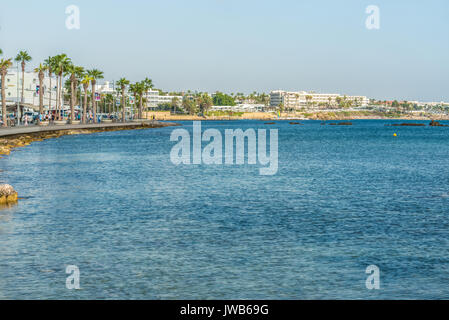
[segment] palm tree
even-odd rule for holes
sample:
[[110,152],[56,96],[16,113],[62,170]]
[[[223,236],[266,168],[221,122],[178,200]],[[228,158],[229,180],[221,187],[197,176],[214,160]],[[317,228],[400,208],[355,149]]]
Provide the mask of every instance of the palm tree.
[[38,124],[40,124],[40,119],[43,113],[44,95],[44,89],[43,84],[45,76],[45,72],[47,69],[47,67],[45,65],[41,64],[36,68],[33,70],[35,71],[33,72],[38,73],[39,83],[39,111]]
[[49,58],[44,61],[44,65],[47,69],[50,83],[49,86],[50,86],[49,91],[49,112],[51,112],[52,96],[52,78],[54,62],[54,58],[52,57],[47,57]]
[[139,90],[139,83],[134,83],[136,84],[130,84],[129,89],[130,92],[134,95],[136,99],[138,98]]
[[0,65],[1,85],[1,93],[2,107],[2,111],[3,127],[8,127],[7,120],[6,97],[5,86],[5,82],[8,69],[12,66],[12,59],[1,59],[0,61]]
[[21,102],[24,103],[24,77],[26,62],[28,62],[32,60],[31,56],[26,52],[28,51],[20,51],[16,57],[15,60],[16,62],[20,62],[21,63],[22,71],[22,85],[21,98]]
[[122,122],[125,122],[126,120],[126,109],[125,96],[125,92],[126,86],[130,84],[130,81],[125,78],[121,78],[116,84],[121,88],[122,98]]
[[106,94],[105,98],[105,102],[108,106],[108,114],[110,115],[112,111],[111,108],[112,110],[112,105],[114,102],[114,98],[112,94],[108,93],[109,94]]
[[58,78],[57,79],[58,84],[57,97],[56,107],[57,113],[57,118],[59,121],[61,117],[60,110],[61,112],[61,107],[63,107],[63,103],[61,104],[61,97],[63,102],[62,93],[63,87],[62,85],[64,76],[66,71],[69,67],[71,64],[71,59],[65,54],[61,54],[54,57],[54,69],[56,73]]
[[187,97],[183,99],[182,105],[183,109],[188,111],[190,115],[194,115],[196,112],[196,105],[194,101],[188,97]]
[[70,102],[71,113],[70,120],[70,124],[71,122],[72,124],[75,119],[75,114],[74,107],[76,103],[76,97],[78,82],[78,78],[83,75],[84,71],[84,68],[76,66],[72,64],[68,66],[67,70],[70,74],[70,95],[71,93]]
[[177,108],[179,104],[179,100],[180,101],[178,97],[174,97],[171,102],[171,103],[173,107],[175,115],[177,112]]
[[92,80],[92,78],[87,74],[86,73],[84,77],[81,81],[82,85],[83,85],[84,93],[83,112],[82,122],[85,123],[87,123],[87,117],[86,119],[87,113],[88,95],[88,90],[90,83]]
[[146,91],[146,85],[145,81],[140,81],[142,82],[138,82],[133,85],[130,86],[130,90],[132,91],[136,98],[137,99],[139,99],[138,118],[138,119],[142,119],[143,117],[143,98],[144,94]]
[[94,123],[96,123],[97,122],[96,117],[96,107],[95,90],[96,82],[98,79],[102,79],[104,78],[103,73],[102,71],[96,69],[92,69],[87,71],[88,75],[93,79],[91,79],[92,93],[92,104]]
[[203,93],[202,95],[201,93],[197,99],[197,102],[200,108],[200,110],[203,114],[207,112],[213,104],[212,98],[206,93]]
[[[144,90],[146,94],[147,101],[148,103],[148,99],[149,91],[154,88],[154,85],[151,79],[147,78],[146,77],[143,81],[144,86]],[[146,104],[146,108],[148,111],[148,107]]]
[[[81,105],[81,101],[78,98],[80,97],[81,93],[80,83],[81,81],[84,77],[86,72],[84,68],[80,66],[75,66],[74,71],[75,76],[74,81],[75,94],[74,97],[74,103],[75,107],[76,105],[80,106]],[[79,92],[79,96],[78,94]]]

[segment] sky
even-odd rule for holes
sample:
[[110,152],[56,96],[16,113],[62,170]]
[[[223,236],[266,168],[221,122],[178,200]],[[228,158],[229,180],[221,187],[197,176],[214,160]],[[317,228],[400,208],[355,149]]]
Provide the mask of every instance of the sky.
[[[183,91],[187,90],[237,92],[266,92],[279,89],[296,91],[300,90],[353,95],[365,95],[371,98],[429,101],[449,101],[449,1],[445,0],[272,0],[130,0],[126,1],[110,0],[50,0],[16,0],[0,2],[0,47],[4,53],[3,57],[14,57],[19,50],[27,50],[33,58],[30,69],[50,56],[65,52],[76,65],[103,70],[108,80],[117,80],[123,76],[134,82],[149,76],[158,88],[168,91]],[[66,29],[66,8],[71,4],[80,8],[80,30]],[[370,4],[379,7],[380,29],[367,29],[365,22],[369,15],[365,10]]]

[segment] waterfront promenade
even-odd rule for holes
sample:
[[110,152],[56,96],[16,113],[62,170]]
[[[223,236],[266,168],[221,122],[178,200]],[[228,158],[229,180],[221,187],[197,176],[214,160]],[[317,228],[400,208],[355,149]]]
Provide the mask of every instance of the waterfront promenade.
[[135,129],[144,127],[153,128],[163,127],[177,125],[173,123],[153,121],[143,121],[141,122],[111,123],[87,124],[62,125],[40,126],[35,125],[12,127],[4,128],[0,128],[0,137],[4,137],[35,133],[53,132],[60,131],[68,130],[95,129]]

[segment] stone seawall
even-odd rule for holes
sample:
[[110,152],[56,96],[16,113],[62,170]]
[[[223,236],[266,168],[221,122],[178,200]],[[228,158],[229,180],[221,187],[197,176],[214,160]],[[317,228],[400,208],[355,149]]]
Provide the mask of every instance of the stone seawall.
[[16,134],[6,135],[7,131],[3,132],[3,136],[0,136],[0,155],[9,155],[13,149],[27,146],[33,142],[56,138],[67,135],[73,135],[88,134],[102,132],[128,130],[133,130],[155,128],[171,126],[175,126],[178,124],[157,122],[158,123],[143,123],[130,125],[116,126],[107,126],[87,128],[86,127],[65,129],[63,127],[59,128],[49,128],[46,130],[41,130],[37,132],[27,132]]

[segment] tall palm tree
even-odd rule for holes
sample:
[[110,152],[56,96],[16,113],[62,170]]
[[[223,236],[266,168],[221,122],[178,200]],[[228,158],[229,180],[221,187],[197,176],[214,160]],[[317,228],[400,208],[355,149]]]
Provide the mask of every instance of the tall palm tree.
[[131,84],[130,83],[129,90],[133,95],[135,98],[136,100],[138,97],[138,93],[139,95],[138,91],[139,91],[138,87],[138,83],[134,83],[136,84]]
[[114,102],[114,98],[112,94],[108,93],[109,94],[106,94],[105,98],[105,102],[108,106],[108,114],[110,115],[112,111],[112,105]]
[[[58,88],[57,93],[57,101],[56,105],[57,115],[57,119],[60,120],[61,118],[61,112],[60,112],[63,106],[63,99],[62,95],[63,89],[63,84],[62,86],[64,75],[66,74],[66,70],[68,69],[71,64],[71,59],[65,54],[61,54],[54,57],[54,70],[57,75]],[[62,99],[62,104],[61,102]]]
[[97,121],[96,116],[96,107],[95,90],[96,82],[98,79],[102,79],[104,78],[103,73],[102,71],[96,69],[92,69],[87,71],[88,75],[92,78],[91,82],[92,90],[92,104],[94,123],[98,122]]
[[139,101],[138,115],[138,119],[142,119],[143,115],[143,98],[145,91],[146,93],[146,88],[145,81],[141,81],[143,82],[138,82],[130,86],[130,90],[135,96]]
[[49,57],[44,61],[44,65],[47,69],[49,78],[49,112],[51,112],[52,106],[52,79],[54,62],[54,58],[53,57]]
[[[148,100],[149,91],[154,88],[154,85],[151,79],[147,78],[145,78],[142,82],[144,85],[144,91],[146,94],[146,103],[147,103],[149,99]],[[145,108],[148,110],[148,106],[146,104]]]
[[7,120],[6,97],[5,87],[5,83],[6,77],[8,70],[12,65],[12,59],[1,59],[0,61],[0,65],[1,85],[1,91],[2,111],[3,127],[8,127]]
[[125,78],[121,78],[116,84],[121,88],[122,98],[122,122],[125,122],[126,120],[126,113],[125,92],[126,86],[130,84],[130,81]]
[[24,77],[26,62],[28,62],[32,60],[32,57],[26,52],[28,51],[20,51],[16,57],[15,60],[16,62],[20,62],[21,63],[22,73],[22,85],[21,98],[21,102],[24,103]]
[[45,72],[47,69],[46,65],[41,64],[36,68],[34,70],[35,73],[38,73],[39,83],[39,111],[38,124],[40,124],[40,120],[42,113],[43,115],[44,95],[44,84]]
[[85,69],[84,68],[79,66],[75,66],[75,81],[74,85],[76,89],[75,100],[75,105],[80,105],[81,102],[78,99],[78,92],[81,96],[81,90],[80,83],[81,81],[84,77],[86,73]]
[[92,78],[87,74],[86,73],[84,77],[81,81],[82,85],[83,85],[84,93],[83,112],[82,122],[85,123],[87,123],[87,113],[88,95],[88,90],[90,83],[92,80]]
[[68,66],[67,70],[70,74],[70,91],[71,95],[70,100],[70,107],[71,111],[70,122],[72,124],[75,119],[75,112],[74,107],[76,103],[77,84],[79,75],[82,75],[84,71],[84,68],[76,66],[72,64]]

